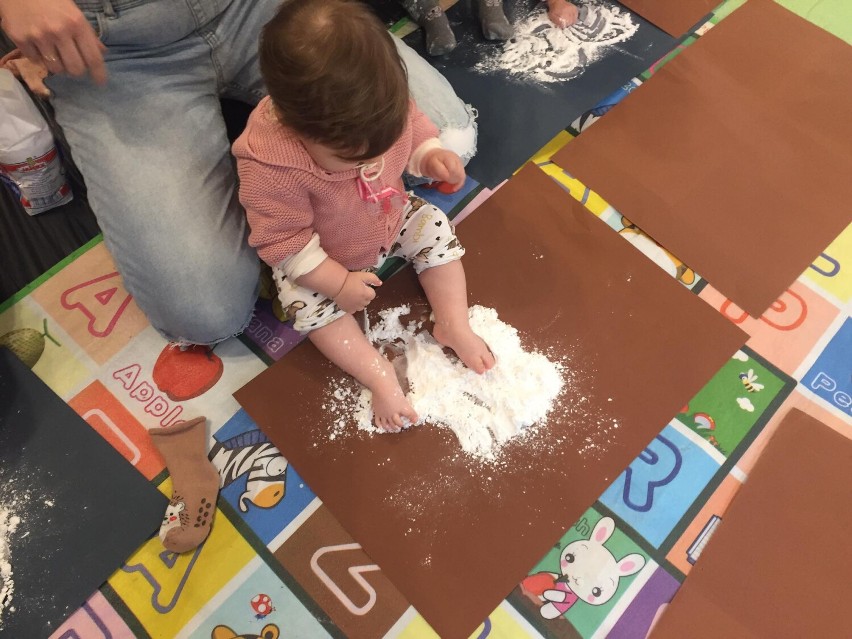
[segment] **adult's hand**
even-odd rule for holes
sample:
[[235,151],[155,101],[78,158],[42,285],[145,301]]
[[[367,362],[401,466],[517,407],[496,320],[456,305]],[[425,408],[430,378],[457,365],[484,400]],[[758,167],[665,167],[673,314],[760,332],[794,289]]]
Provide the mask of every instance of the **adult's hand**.
[[76,4],[71,0],[0,0],[0,20],[3,29],[27,58],[36,63],[42,62],[52,74],[67,73],[74,76],[83,76],[87,71],[95,82],[102,85],[106,80],[106,69],[103,57],[104,47]]
[[36,63],[23,56],[19,49],[16,49],[11,52],[0,59],[0,68],[4,68],[10,71],[24,82],[33,93],[44,98],[49,98],[51,94],[44,81],[48,74],[47,68],[40,62]]
[[564,28],[572,26],[577,22],[579,14],[579,8],[570,1],[562,0],[548,0],[548,16],[553,24],[560,28]]

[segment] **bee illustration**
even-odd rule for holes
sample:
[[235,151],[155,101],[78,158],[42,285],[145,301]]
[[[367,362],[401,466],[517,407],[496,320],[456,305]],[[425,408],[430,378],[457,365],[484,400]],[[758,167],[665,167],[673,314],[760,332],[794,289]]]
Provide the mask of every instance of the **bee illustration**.
[[747,373],[740,373],[739,377],[747,391],[751,393],[760,391],[764,388],[764,384],[757,383],[758,376],[754,374],[753,369],[749,369]]

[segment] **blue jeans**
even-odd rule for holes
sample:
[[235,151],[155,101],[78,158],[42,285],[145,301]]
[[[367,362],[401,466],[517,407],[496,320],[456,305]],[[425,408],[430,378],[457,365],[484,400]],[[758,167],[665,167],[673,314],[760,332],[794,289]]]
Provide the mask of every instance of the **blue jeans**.
[[[265,94],[257,63],[257,45],[260,29],[276,10],[279,0],[76,0],[106,46],[107,84],[99,88],[86,79],[58,76],[49,79],[56,116],[70,144],[74,161],[85,176],[89,200],[126,287],[154,327],[170,340],[186,343],[212,344],[241,332],[249,322],[257,292],[259,265],[257,255],[247,243],[247,224],[238,202],[236,177],[219,100],[225,96],[255,105]],[[400,41],[400,52],[408,65],[412,95],[441,129],[475,129],[472,110],[459,100],[444,78]]]

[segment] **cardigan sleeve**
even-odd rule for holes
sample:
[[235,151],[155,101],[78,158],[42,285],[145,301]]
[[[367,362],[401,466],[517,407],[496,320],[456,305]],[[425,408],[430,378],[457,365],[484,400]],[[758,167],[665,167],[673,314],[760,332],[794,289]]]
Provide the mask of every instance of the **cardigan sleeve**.
[[308,244],[314,234],[313,223],[314,215],[308,194],[289,188],[282,180],[284,172],[278,167],[267,165],[255,160],[238,158],[237,164],[240,181],[239,198],[245,210],[250,228],[249,243],[256,248],[261,259],[271,266],[276,266],[285,259],[302,251]]
[[416,103],[412,100],[410,104],[409,119],[411,123],[412,131],[412,151],[416,150],[425,142],[430,139],[438,137],[440,132],[437,126],[417,107]]

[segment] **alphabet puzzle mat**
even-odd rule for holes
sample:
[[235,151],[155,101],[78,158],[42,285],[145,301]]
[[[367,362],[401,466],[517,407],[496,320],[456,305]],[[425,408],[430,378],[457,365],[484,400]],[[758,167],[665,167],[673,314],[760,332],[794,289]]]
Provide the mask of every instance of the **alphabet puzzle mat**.
[[[258,302],[256,315],[243,338],[224,343],[212,352],[174,360],[122,286],[110,257],[100,240],[93,241],[0,307],[0,336],[19,329],[31,329],[33,371],[165,494],[170,488],[162,462],[144,432],[199,413],[210,417],[210,450],[223,485],[216,522],[209,540],[197,550],[178,557],[164,551],[156,537],[147,542],[52,635],[57,639],[113,637],[184,637],[194,639],[355,637],[426,638],[437,636],[233,400],[232,393],[298,344],[298,335],[277,320],[268,294]],[[707,284],[698,273],[652,241],[621,214],[551,162],[549,157],[572,136],[561,132],[533,161],[596,215],[686,287],[748,333],[751,339],[661,430],[654,440],[560,538],[473,634],[475,638],[643,637],[688,575],[779,421],[794,407],[852,438],[852,387],[849,364],[852,359],[852,226],[843,231],[760,318],[750,317]],[[615,581],[610,597],[593,602],[567,595],[554,602],[544,592],[563,588],[572,571],[561,569],[565,553],[574,554],[580,567],[592,561],[589,548],[606,570],[580,575]],[[492,193],[471,180],[458,195],[421,192],[461,221]],[[589,126],[662,65],[663,60],[571,124],[574,132]],[[810,185],[796,182],[788,186],[807,195]],[[180,378],[193,382],[177,388]]]

